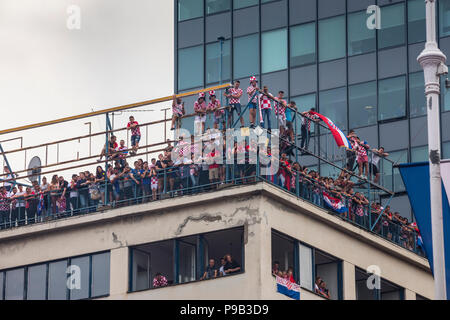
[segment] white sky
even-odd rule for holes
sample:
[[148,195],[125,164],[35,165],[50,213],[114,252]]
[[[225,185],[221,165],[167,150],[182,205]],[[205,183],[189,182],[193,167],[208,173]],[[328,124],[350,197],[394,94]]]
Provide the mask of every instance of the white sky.
[[[173,1],[162,0],[0,0],[0,109],[2,113],[0,120],[0,128],[4,129],[91,111],[167,96],[173,93],[174,70],[173,35]],[[89,129],[84,123],[91,120],[93,133],[104,130],[105,121],[104,117],[85,119],[80,121],[7,135],[0,136],[0,140],[24,136],[24,147],[75,136],[87,134]],[[80,157],[88,156],[88,140],[60,146],[60,161],[74,159],[79,151]],[[22,170],[32,156],[39,155],[44,162],[45,149],[28,152],[26,161],[23,153],[8,156],[13,170]],[[145,111],[152,108],[159,112],[137,112],[133,115],[140,123],[162,118],[163,114],[158,110],[171,106],[167,103],[162,105],[144,107]],[[77,5],[81,10],[81,30],[69,30],[65,24],[71,15],[66,9],[71,5]],[[149,143],[163,139],[163,126],[149,131]],[[115,128],[125,126],[129,113],[115,117]],[[16,149],[20,146],[18,141],[2,144],[6,150]],[[56,147],[49,149],[49,164],[56,161]],[[94,140],[92,153],[97,154],[103,140]],[[118,138],[127,139],[123,132]],[[67,178],[71,171],[64,174]]]

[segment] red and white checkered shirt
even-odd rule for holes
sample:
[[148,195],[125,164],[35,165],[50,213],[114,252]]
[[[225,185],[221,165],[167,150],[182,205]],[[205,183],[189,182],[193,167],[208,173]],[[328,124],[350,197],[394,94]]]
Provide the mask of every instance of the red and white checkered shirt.
[[302,118],[302,125],[305,126],[305,123],[309,132],[311,129],[311,121],[319,119],[320,118],[316,115],[308,112],[304,115],[306,116]]
[[[230,90],[229,88],[229,93],[233,96],[241,95],[242,97],[243,91],[241,88],[235,89],[236,88],[231,88]],[[229,97],[229,104],[240,104],[240,98],[235,98],[231,97],[230,99]]]
[[361,144],[359,144],[357,148],[357,153],[358,157],[362,157],[367,156],[367,151],[365,147]]
[[[221,107],[220,102],[219,100],[215,100],[214,104],[212,101],[208,104],[207,109],[208,111],[212,111],[216,109]],[[219,118],[224,114],[224,110],[218,110],[214,112],[214,116],[217,118]]]
[[183,114],[184,106],[183,104],[174,104],[172,108],[172,109],[173,114],[180,116],[184,115]]
[[[286,119],[286,117],[285,113],[287,104],[286,100],[283,99],[279,100],[279,98],[276,98],[276,102],[274,102],[275,114],[278,115],[282,115],[280,116],[284,119]],[[281,101],[283,103],[281,103],[277,101]]]
[[202,102],[202,104],[199,104],[198,101],[195,101],[194,106],[194,111],[197,113],[206,113],[207,107],[205,102]]
[[260,97],[260,107],[262,110],[265,109],[272,109],[271,101],[269,97],[263,94],[261,94]]
[[[255,90],[254,92],[255,88],[256,87],[250,86],[249,86],[247,90],[248,98],[249,103],[252,97],[256,92]],[[255,104],[259,103],[258,102],[258,94],[256,94],[256,95],[251,102]]]
[[135,122],[129,122],[127,126],[127,128],[131,128],[131,125],[135,125],[137,126],[131,129],[133,137],[134,136],[139,136],[141,135],[140,128],[138,122],[134,121]]
[[364,210],[363,205],[359,204],[358,204],[356,208],[356,213],[357,215],[362,217],[363,215],[364,217]]

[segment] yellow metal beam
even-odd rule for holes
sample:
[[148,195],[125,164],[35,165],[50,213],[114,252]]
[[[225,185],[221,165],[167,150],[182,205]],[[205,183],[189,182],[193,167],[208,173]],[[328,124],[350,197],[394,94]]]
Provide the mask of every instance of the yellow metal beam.
[[[28,125],[2,130],[0,130],[0,135],[22,131],[61,123],[91,117],[108,113],[130,109],[153,104],[169,101],[173,100],[173,96],[169,96],[160,98],[137,103],[116,107],[101,110],[67,117]],[[194,95],[203,92],[207,92],[213,90],[217,90],[224,89],[228,88],[232,86],[231,84],[224,84],[208,88],[197,90],[176,95],[176,97],[185,97]]]

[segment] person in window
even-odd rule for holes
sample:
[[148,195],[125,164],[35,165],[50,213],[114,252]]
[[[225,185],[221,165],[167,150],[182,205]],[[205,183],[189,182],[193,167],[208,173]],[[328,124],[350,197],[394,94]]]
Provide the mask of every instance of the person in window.
[[217,277],[218,271],[214,259],[210,259],[209,262],[208,266],[206,266],[205,271],[201,279],[202,280],[208,279],[212,279]]
[[219,277],[224,276],[226,276],[225,269],[225,265],[226,267],[227,262],[225,258],[222,258],[220,259],[221,265],[219,269],[218,275]]
[[278,276],[279,268],[279,263],[278,261],[274,261],[272,271],[272,275],[276,276],[277,274]]
[[287,279],[292,283],[296,283],[293,275],[293,268],[291,267],[289,267],[287,271]]
[[226,264],[224,268],[225,274],[227,274],[227,275],[240,272],[241,268],[239,264],[234,260],[230,254],[228,254],[225,256],[226,262]]
[[329,290],[327,289],[325,281],[322,280],[320,283],[319,288],[320,294],[327,299],[330,299]]
[[161,273],[157,273],[154,279],[153,280],[153,288],[156,288],[168,286],[168,282],[165,276],[164,277]]

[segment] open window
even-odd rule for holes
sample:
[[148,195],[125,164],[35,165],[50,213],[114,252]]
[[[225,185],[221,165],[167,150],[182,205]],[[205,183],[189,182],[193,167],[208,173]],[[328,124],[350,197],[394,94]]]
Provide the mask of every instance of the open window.
[[[294,240],[286,236],[280,234],[276,232],[272,232],[272,271],[278,267],[278,271],[282,272],[286,272],[289,268],[293,268],[295,271],[294,264],[294,257],[295,245]],[[294,271],[294,278],[297,282],[299,280]]]
[[337,300],[342,298],[341,289],[340,282],[341,284],[341,260],[334,257],[316,249],[314,251],[314,260],[315,272],[316,280],[318,278],[324,282],[324,286],[328,292],[329,298],[333,300]]
[[368,279],[374,275],[368,273],[361,269],[356,268],[355,272],[356,290],[356,296],[357,300],[404,300],[404,289],[382,278],[381,277],[377,283],[378,280]]

